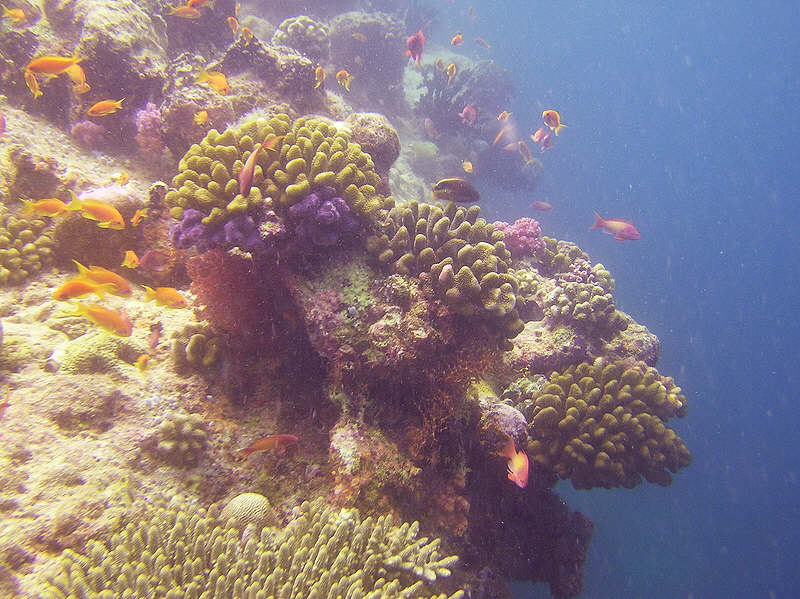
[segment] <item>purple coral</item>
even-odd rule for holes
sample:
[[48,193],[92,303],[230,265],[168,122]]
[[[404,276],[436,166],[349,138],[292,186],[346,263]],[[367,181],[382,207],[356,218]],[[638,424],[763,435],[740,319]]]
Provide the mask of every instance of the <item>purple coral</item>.
[[528,217],[524,217],[516,220],[512,225],[502,221],[498,221],[492,224],[495,228],[503,232],[505,236],[504,240],[506,247],[510,252],[513,258],[518,259],[526,257],[533,256],[535,252],[544,248],[544,242],[541,236],[541,231],[539,223],[534,219]]
[[298,245],[305,249],[312,249],[318,247],[329,247],[341,242],[358,231],[358,222],[351,213],[349,206],[342,198],[335,195],[335,190],[330,187],[322,187],[299,202],[289,208],[289,221],[294,230]]
[[89,149],[97,149],[103,147],[106,142],[106,131],[104,127],[88,120],[84,120],[76,123],[71,127],[70,133],[80,144]]
[[249,215],[241,214],[228,219],[222,227],[212,227],[204,225],[202,221],[205,216],[202,212],[192,209],[186,209],[180,221],[170,227],[169,236],[171,243],[178,249],[187,249],[195,245],[200,253],[215,248],[225,248],[238,247],[243,250],[252,252],[263,249],[264,245],[260,237],[258,227],[254,220]]
[[598,279],[592,268],[591,262],[583,258],[576,258],[569,266],[568,272],[559,274],[557,277],[559,281],[563,283],[568,282],[574,282],[592,284],[598,284]]
[[137,110],[135,117],[135,123],[137,132],[135,138],[141,157],[152,164],[156,164],[160,159],[164,150],[163,131],[163,124],[161,112],[155,104],[148,102],[143,109]]

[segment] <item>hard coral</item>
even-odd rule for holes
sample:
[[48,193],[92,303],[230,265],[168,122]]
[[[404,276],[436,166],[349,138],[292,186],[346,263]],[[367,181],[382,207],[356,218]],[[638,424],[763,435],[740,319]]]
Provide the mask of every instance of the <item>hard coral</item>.
[[389,170],[399,156],[401,147],[399,137],[395,129],[384,115],[374,113],[353,113],[345,121],[351,126],[352,132],[351,140],[359,145],[364,151],[368,153],[374,162],[377,173],[382,177],[388,176]]
[[53,261],[53,228],[43,219],[18,218],[0,207],[0,285],[16,284],[39,272]]
[[203,417],[198,414],[188,414],[181,412],[169,412],[157,428],[155,451],[160,457],[174,465],[184,467],[191,467],[196,465],[205,449],[207,438],[206,426]]
[[518,219],[512,224],[510,224],[500,221],[493,223],[494,227],[504,233],[504,241],[513,258],[518,259],[532,256],[538,251],[544,248],[544,243],[541,236],[541,231],[539,223],[534,219],[526,217]]
[[328,26],[304,15],[285,19],[278,27],[272,38],[272,44],[288,46],[295,49],[316,61],[320,62],[327,59],[330,47]]
[[359,230],[359,223],[353,216],[347,203],[340,197],[336,196],[334,188],[325,186],[308,195],[302,200],[289,208],[288,220],[294,230],[296,242],[305,249],[313,249],[319,247],[329,247],[345,242]]
[[661,377],[655,369],[639,364],[629,367],[623,362],[610,363],[599,357],[591,364],[585,362],[550,376],[548,384],[521,388],[519,408],[528,420],[528,433],[531,438],[527,448],[532,460],[541,467],[563,479],[569,478],[576,488],[607,487],[623,486],[630,489],[641,483],[641,477],[664,486],[669,485],[672,478],[668,471],[676,472],[690,463],[690,455],[683,442],[665,423],[671,417],[685,415],[686,399],[671,379]]
[[236,527],[243,528],[248,525],[253,525],[258,532],[265,526],[274,525],[277,519],[274,510],[265,496],[257,493],[248,492],[239,494],[230,500],[221,511],[220,520],[226,522],[233,520]]

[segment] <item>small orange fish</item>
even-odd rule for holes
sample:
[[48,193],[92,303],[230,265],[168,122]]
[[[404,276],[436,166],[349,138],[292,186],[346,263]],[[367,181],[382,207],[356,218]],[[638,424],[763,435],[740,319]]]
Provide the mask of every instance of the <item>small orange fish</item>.
[[540,200],[536,200],[538,201],[533,201],[530,205],[530,209],[546,212],[553,211],[553,205],[548,202]]
[[230,17],[227,17],[227,22],[234,36],[237,36],[239,28],[239,24],[237,18],[232,16],[228,16]]
[[243,197],[247,197],[250,193],[255,172],[256,161],[259,153],[262,148],[261,144],[256,144],[250,153],[245,163],[242,167],[238,175],[239,187],[239,192]]
[[241,7],[241,3],[239,2],[238,1],[235,5],[234,14],[235,18],[238,19],[239,19],[239,15]]
[[130,176],[125,172],[122,172],[118,174],[114,180],[120,185],[123,186],[130,180]]
[[508,440],[503,450],[502,455],[508,459],[507,468],[508,479],[515,483],[519,488],[524,488],[528,485],[529,469],[529,462],[527,454],[523,450],[517,451],[513,438],[509,436]]
[[368,38],[362,33],[358,32],[354,32],[353,34],[352,32],[352,38],[360,42],[364,43],[368,42]]
[[54,198],[49,198],[36,201],[24,201],[24,205],[22,215],[27,217],[30,216],[43,216],[54,217],[70,213],[69,207],[61,200]]
[[315,78],[316,82],[314,88],[315,89],[320,88],[323,84],[326,78],[326,74],[322,66],[318,65],[315,70]]
[[504,110],[497,116],[497,120],[502,122],[506,121],[510,117],[512,113],[508,111]]
[[545,110],[542,114],[542,118],[545,124],[558,136],[561,129],[567,127],[565,124],[561,123],[560,116],[558,112],[554,110]]
[[79,277],[68,280],[57,288],[53,294],[53,299],[60,301],[65,301],[93,293],[100,298],[113,291],[114,287],[111,283],[100,283]]
[[120,230],[125,229],[125,223],[123,217],[116,208],[107,203],[95,200],[80,200],[71,190],[72,200],[68,206],[69,210],[79,212],[86,218],[92,220],[97,221],[99,227]]
[[186,6],[199,9],[212,3],[214,0],[187,0]]
[[348,71],[344,70],[340,70],[336,75],[337,82],[349,92],[350,90],[350,84],[353,79],[353,77]]
[[446,66],[442,58],[438,57],[435,61],[435,66],[436,70],[440,72],[444,72],[446,67]]
[[148,354],[141,354],[137,359],[135,363],[138,370],[143,373],[146,369],[148,365],[150,357]]
[[64,71],[75,85],[85,84],[86,80],[85,73],[80,64],[72,64]]
[[80,277],[100,283],[109,283],[113,284],[113,288],[110,293],[120,296],[128,296],[132,294],[132,290],[129,283],[122,277],[116,273],[102,267],[93,265],[89,269],[75,260],[73,260],[78,269]]
[[241,28],[240,35],[243,40],[245,45],[249,44],[254,38],[254,34],[250,28],[246,26]]
[[85,82],[77,84],[72,87],[72,91],[77,95],[81,95],[90,92],[91,88],[89,84]]
[[155,300],[156,304],[172,308],[181,308],[189,306],[186,300],[176,289],[169,287],[158,287],[154,289],[147,286],[143,286],[146,292],[145,301]]
[[534,143],[539,144],[541,141],[545,133],[545,131],[543,128],[539,128],[535,133],[531,134],[531,138]]
[[117,312],[96,304],[85,305],[77,302],[75,314],[83,316],[98,326],[114,334],[126,337],[132,335],[132,324],[127,314],[123,311]]
[[509,127],[507,126],[503,126],[495,138],[492,144],[492,146],[497,146],[501,139],[508,133],[509,133]]
[[186,5],[182,5],[184,6],[172,7],[171,6],[171,10],[167,13],[170,16],[176,16],[176,17],[194,20],[195,19],[199,19],[202,15],[201,11],[196,8]]
[[77,54],[70,57],[65,57],[54,55],[45,55],[35,58],[29,62],[25,69],[37,74],[55,75],[59,75],[63,73],[71,66],[81,61]]
[[473,126],[477,117],[477,111],[471,104],[467,104],[458,115],[461,119],[463,124],[465,124],[469,126]]
[[530,150],[528,146],[524,140],[518,140],[518,149],[524,160],[526,165],[530,165],[534,161]]
[[450,84],[457,72],[457,68],[455,64],[451,63],[446,67],[445,72],[447,74],[448,78],[447,84]]
[[484,39],[480,37],[475,37],[475,42],[481,46],[486,50],[489,51],[491,48],[490,44]]
[[33,72],[25,68],[24,73],[24,78],[27,86],[30,91],[35,99],[41,96],[43,93],[40,89],[37,78]]
[[604,219],[595,211],[595,222],[589,229],[601,229],[606,233],[612,235],[616,241],[635,240],[639,240],[641,236],[631,221],[617,218],[612,218]]
[[148,208],[144,208],[140,209],[137,209],[130,221],[133,227],[137,227],[143,219],[148,216]]
[[16,8],[9,9],[1,4],[2,8],[2,18],[9,18],[12,22],[13,26],[17,27],[21,27],[27,24],[28,20],[26,15],[22,9]]
[[226,77],[223,73],[215,71],[206,71],[205,69],[201,69],[196,79],[196,82],[201,83],[206,83],[221,95],[227,95],[230,90]]
[[284,453],[288,447],[300,442],[296,436],[287,434],[276,434],[265,437],[254,442],[246,448],[237,451],[237,453],[244,456],[245,461],[253,452],[260,451],[275,450],[279,455]]
[[199,112],[195,113],[193,119],[194,123],[201,126],[206,124],[208,120],[208,112],[204,110]]
[[133,250],[127,250],[124,255],[124,259],[121,265],[123,267],[134,269],[139,266],[139,258]]
[[468,174],[472,174],[473,172],[473,166],[471,162],[465,159],[462,163],[462,167],[464,171]]
[[280,144],[283,140],[285,136],[282,135],[280,136],[272,134],[261,144],[262,149],[269,152],[277,152]]
[[459,32],[454,36],[452,37],[450,42],[452,46],[460,46],[463,42],[463,36],[461,32]]
[[103,100],[96,103],[88,109],[87,114],[90,116],[106,116],[114,113],[122,108],[122,103],[125,98],[118,100]]

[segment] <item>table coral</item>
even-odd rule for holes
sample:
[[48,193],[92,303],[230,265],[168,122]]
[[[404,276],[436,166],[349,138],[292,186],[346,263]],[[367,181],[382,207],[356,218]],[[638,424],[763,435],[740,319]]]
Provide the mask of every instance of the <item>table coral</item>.
[[10,213],[4,209],[0,209],[0,285],[16,284],[39,272],[53,261],[53,229],[45,219],[34,218],[32,219],[20,218]]
[[[159,596],[168,599],[226,599],[230,597],[279,597],[288,599],[360,596],[385,599],[423,597],[447,599],[448,595],[440,590],[459,558],[441,554],[439,538],[420,537],[418,523],[395,525],[391,516],[362,519],[357,510],[340,510],[327,507],[319,500],[296,507],[297,517],[282,530],[263,528],[260,535],[252,531],[241,540],[242,530],[221,523],[219,505],[206,510],[177,497],[166,506],[154,507],[139,501],[129,513],[126,526],[106,542],[90,541],[83,554],[68,550],[61,556],[57,573],[42,584],[41,599],[63,599],[73,596],[95,596],[101,599],[130,596],[144,597]],[[465,598],[464,590],[449,595],[450,599]]]
[[563,479],[570,479],[576,488],[611,487],[621,486],[631,488],[640,484],[641,478],[665,486],[671,483],[671,475],[690,463],[690,455],[683,442],[665,423],[669,418],[685,416],[686,398],[670,378],[661,377],[656,370],[641,363],[630,366],[621,361],[610,363],[598,357],[593,364],[585,362],[551,374],[548,383],[530,384],[517,382],[505,392],[504,397],[514,402],[529,422],[528,433],[531,439],[527,448],[532,461]]

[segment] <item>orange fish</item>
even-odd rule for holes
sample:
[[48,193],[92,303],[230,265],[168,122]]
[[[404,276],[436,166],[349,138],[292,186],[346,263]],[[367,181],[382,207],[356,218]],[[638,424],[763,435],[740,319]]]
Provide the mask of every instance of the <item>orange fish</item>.
[[35,58],[29,62],[25,69],[38,74],[43,74],[56,76],[62,74],[71,66],[81,61],[77,54],[70,57],[65,57],[53,55],[45,55]]
[[86,218],[92,220],[97,221],[99,227],[120,230],[125,229],[125,223],[123,217],[116,208],[107,203],[95,200],[80,200],[71,190],[72,200],[68,206],[69,210],[79,212]]
[[507,469],[508,479],[515,483],[519,488],[524,488],[528,485],[529,469],[529,463],[528,458],[525,452],[521,450],[517,452],[513,438],[509,437],[503,450],[502,455],[508,458]]
[[241,3],[239,2],[237,2],[235,6],[234,13],[235,18],[238,20],[241,7]]
[[446,66],[442,58],[437,58],[435,61],[435,66],[436,70],[440,72],[444,72]]
[[497,116],[497,120],[502,122],[508,120],[512,113],[505,110],[504,110]]
[[130,336],[132,333],[132,324],[127,314],[123,311],[118,312],[108,309],[96,304],[85,305],[77,302],[75,314],[83,316],[98,326],[110,332],[120,336]]
[[480,37],[475,37],[475,42],[482,46],[485,50],[489,51],[491,48],[490,44],[484,39]]
[[253,39],[254,35],[252,31],[249,27],[245,26],[241,28],[240,35],[246,45],[250,43]]
[[60,301],[65,301],[93,293],[98,297],[103,297],[105,294],[113,291],[114,287],[111,283],[101,283],[83,278],[79,277],[68,280],[57,288],[53,294],[53,299]]
[[121,265],[123,267],[134,269],[139,266],[139,258],[133,250],[127,250],[124,255],[124,259]]
[[530,204],[530,209],[541,211],[548,212],[553,210],[553,205],[545,201],[538,200],[534,201]]
[[230,17],[227,17],[227,22],[234,36],[237,36],[239,28],[239,24],[237,18],[232,16],[228,16]]
[[524,140],[518,140],[518,149],[524,160],[526,165],[529,165],[533,163],[533,158],[530,150],[528,146]]
[[369,40],[368,39],[363,33],[355,32],[353,33],[352,34],[352,38],[360,42],[365,43]]
[[326,74],[323,67],[320,65],[318,65],[315,70],[315,78],[316,82],[314,88],[315,89],[320,88],[323,84],[326,78]]
[[534,143],[539,144],[541,141],[545,133],[545,131],[543,128],[539,128],[535,133],[531,134],[531,138]]
[[71,65],[64,71],[75,85],[85,84],[86,82],[85,72],[79,64]]
[[13,26],[18,27],[26,25],[28,20],[27,17],[22,9],[16,8],[9,9],[1,4],[2,10],[2,18],[9,18],[12,22]]
[[251,189],[254,176],[257,157],[262,148],[262,144],[257,144],[251,152],[239,173],[238,177],[240,194],[244,197],[248,196]]
[[262,149],[269,152],[277,152],[279,145],[283,140],[285,136],[282,135],[280,136],[273,134],[265,140],[261,145]]
[[69,207],[61,200],[54,198],[49,198],[36,201],[24,201],[24,205],[22,215],[27,217],[35,215],[53,217],[70,213]]
[[462,167],[464,171],[468,174],[472,174],[473,172],[473,166],[471,162],[465,159],[462,163]]
[[615,218],[604,219],[595,211],[595,222],[589,229],[601,229],[606,233],[614,236],[615,241],[636,240],[640,240],[640,234],[631,221]]
[[279,455],[284,453],[288,447],[300,442],[296,436],[287,434],[276,434],[265,437],[254,442],[246,448],[236,451],[246,459],[254,452],[258,451],[275,450]]
[[113,288],[110,293],[120,296],[128,296],[132,294],[132,290],[129,283],[122,277],[116,273],[102,267],[93,265],[89,269],[75,260],[73,260],[78,269],[80,277],[91,280],[98,283],[109,283],[113,284]]
[[33,72],[25,68],[24,73],[24,78],[27,86],[30,91],[35,99],[42,95],[43,93],[40,89],[37,78]]
[[463,42],[463,36],[461,32],[459,32],[454,36],[452,37],[450,42],[452,46],[458,46],[462,44]]
[[137,209],[130,221],[132,226],[136,227],[140,224],[141,220],[142,220],[148,216],[148,208],[141,209]]
[[199,9],[212,3],[212,0],[187,0],[186,6]]
[[567,127],[565,124],[561,123],[560,116],[558,112],[554,110],[545,110],[542,114],[542,118],[544,122],[550,129],[554,131],[555,135],[558,136],[561,129]]
[[420,28],[417,33],[407,38],[406,43],[407,48],[406,55],[411,57],[421,66],[421,58],[425,43],[425,36]]
[[205,69],[201,69],[199,74],[195,80],[199,83],[206,83],[221,95],[227,95],[230,91],[226,77],[223,73],[215,71],[206,71]]
[[470,126],[474,125],[477,115],[477,111],[471,104],[467,104],[458,115],[461,119],[463,124]]
[[96,103],[88,109],[87,114],[90,116],[106,116],[114,113],[122,108],[122,103],[125,98],[118,100],[103,100]]
[[353,77],[348,71],[344,70],[340,70],[336,75],[337,82],[349,92],[350,90],[350,84],[353,79]]
[[149,360],[150,356],[146,354],[142,354],[137,359],[135,363],[136,367],[140,372],[144,372],[148,365]]
[[451,63],[446,67],[445,72],[447,74],[448,78],[447,84],[450,84],[457,72],[457,68],[455,64]]
[[201,126],[206,124],[208,120],[208,112],[204,110],[203,111],[199,111],[194,114],[193,119],[194,123]]
[[492,144],[492,146],[497,146],[497,145],[504,136],[509,132],[509,127],[507,126],[503,126],[495,138]]
[[169,13],[166,13],[170,16],[175,16],[180,18],[191,19],[199,19],[203,14],[196,8],[186,5],[182,5],[184,6],[172,7]]
[[72,91],[77,95],[81,95],[88,92],[92,89],[89,84],[85,82],[77,84],[72,87]]
[[146,292],[145,301],[155,300],[156,304],[172,308],[181,308],[189,306],[186,300],[176,289],[169,287],[158,287],[154,289],[147,286],[143,286]]

